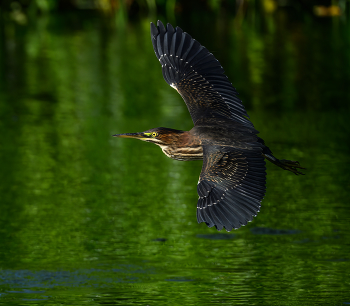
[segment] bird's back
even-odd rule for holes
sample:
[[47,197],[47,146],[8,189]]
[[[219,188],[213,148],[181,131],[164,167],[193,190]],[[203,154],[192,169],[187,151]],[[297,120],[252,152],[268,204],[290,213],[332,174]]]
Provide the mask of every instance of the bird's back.
[[200,137],[202,145],[213,145],[229,146],[235,148],[261,151],[264,145],[263,143],[259,142],[259,138],[257,136],[258,132],[254,128],[243,125],[238,122],[233,121],[222,118],[223,119],[206,118],[197,122],[195,126],[190,132],[194,137]]

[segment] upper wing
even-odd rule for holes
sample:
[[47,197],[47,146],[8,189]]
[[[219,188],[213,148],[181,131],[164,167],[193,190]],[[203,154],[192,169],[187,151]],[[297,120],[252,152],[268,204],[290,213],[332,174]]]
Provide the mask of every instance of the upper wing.
[[198,223],[204,222],[210,227],[214,226],[221,231],[224,226],[227,231],[238,228],[250,221],[256,216],[259,211],[261,202],[265,194],[265,183],[266,179],[265,164],[264,158],[259,150],[239,150],[235,148],[215,146],[203,146],[203,165],[198,184],[197,189],[199,196],[197,207],[197,217]]
[[246,118],[248,116],[241,101],[237,96],[237,92],[228,79],[218,60],[204,47],[187,33],[182,31],[178,26],[175,30],[169,23],[166,28],[159,20],[156,26],[151,22],[151,34],[154,51],[162,66],[163,76],[167,83],[178,91],[184,100],[187,106],[194,123],[199,119],[208,118],[225,118],[237,121],[249,127],[253,127],[252,123]]

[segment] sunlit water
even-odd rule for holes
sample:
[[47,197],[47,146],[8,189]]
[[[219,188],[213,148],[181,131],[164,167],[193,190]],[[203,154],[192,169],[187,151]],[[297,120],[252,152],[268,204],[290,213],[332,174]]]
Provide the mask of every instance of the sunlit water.
[[[149,20],[125,28],[105,28],[95,19],[71,28],[60,19],[42,17],[32,29],[9,24],[3,26],[0,83],[0,304],[28,304],[58,305],[341,305],[350,303],[349,83],[350,84],[349,28],[338,23],[309,21],[305,23],[285,24],[287,21],[271,19],[264,31],[250,23],[240,25],[231,20],[215,24],[216,33],[210,26],[185,28],[218,57],[240,93],[255,126],[278,158],[297,160],[307,168],[305,176],[298,176],[268,164],[267,192],[260,212],[251,224],[230,233],[196,224],[196,188],[202,162],[183,162],[168,159],[157,146],[129,139],[116,139],[110,136],[116,133],[141,131],[158,126],[189,130],[193,125],[182,98],[163,81],[159,63],[154,55],[149,36]],[[205,35],[205,27],[213,35]]]

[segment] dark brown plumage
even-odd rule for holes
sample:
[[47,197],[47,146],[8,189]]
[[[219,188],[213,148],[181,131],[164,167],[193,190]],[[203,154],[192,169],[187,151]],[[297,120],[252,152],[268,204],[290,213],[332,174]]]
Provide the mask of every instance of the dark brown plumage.
[[194,124],[193,128],[189,132],[165,128],[157,128],[139,133],[118,134],[113,136],[120,137],[135,138],[156,144],[161,147],[163,151],[168,157],[178,160],[194,160],[203,159],[203,165],[197,187],[199,198],[197,206],[197,217],[198,223],[204,222],[210,227],[215,226],[219,231],[224,228],[228,231],[246,224],[260,211],[260,204],[265,194],[265,183],[266,179],[265,164],[265,158],[283,169],[291,171],[296,174],[302,174],[297,168],[302,168],[297,161],[280,160],[276,159],[255,130],[235,89],[226,77],[220,64],[211,53],[179,28],[174,29],[169,23],[166,28],[159,20],[156,26],[151,22],[151,35],[154,51],[162,66],[163,77],[169,85],[176,89],[185,101]]

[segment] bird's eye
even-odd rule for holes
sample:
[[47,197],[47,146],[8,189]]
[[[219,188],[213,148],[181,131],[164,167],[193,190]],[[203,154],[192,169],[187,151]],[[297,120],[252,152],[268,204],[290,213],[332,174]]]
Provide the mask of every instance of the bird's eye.
[[154,132],[152,133],[152,137],[157,137],[158,135],[158,133]]

